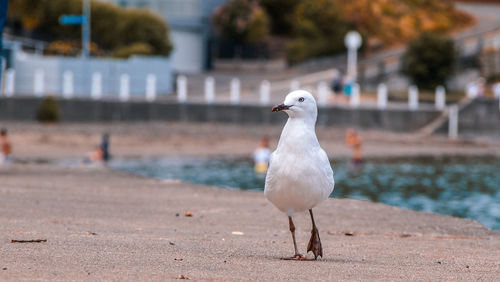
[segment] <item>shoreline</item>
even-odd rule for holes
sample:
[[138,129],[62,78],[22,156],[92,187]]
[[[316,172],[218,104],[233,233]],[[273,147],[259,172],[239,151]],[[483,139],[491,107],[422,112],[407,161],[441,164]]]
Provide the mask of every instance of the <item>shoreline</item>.
[[[266,135],[271,139],[270,147],[274,150],[283,126],[260,126],[248,125],[243,126],[205,123],[201,124],[156,122],[134,123],[111,123],[89,124],[67,123],[48,125],[33,123],[7,122],[1,125],[8,128],[14,152],[13,158],[19,160],[58,160],[83,158],[99,144],[101,134],[108,131],[111,135],[111,153],[115,156],[124,157],[213,156],[217,157],[234,156],[238,157],[251,156],[261,137]],[[493,156],[500,157],[500,139],[450,140],[443,136],[419,136],[414,134],[398,133],[368,130],[358,130],[363,142],[363,154],[364,158],[387,157],[446,156]],[[330,157],[334,159],[350,157],[351,151],[344,142],[346,128],[330,127],[317,127],[316,132],[321,145]]]

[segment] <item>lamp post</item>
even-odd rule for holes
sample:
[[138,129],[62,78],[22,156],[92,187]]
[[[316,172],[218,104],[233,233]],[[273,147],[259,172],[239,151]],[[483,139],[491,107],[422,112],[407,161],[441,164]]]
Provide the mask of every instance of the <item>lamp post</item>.
[[82,56],[83,58],[87,58],[89,57],[89,53],[90,45],[89,47],[90,39],[90,0],[84,0],[83,3],[83,10],[84,18],[82,26]]
[[356,68],[357,64],[357,51],[361,45],[362,43],[362,39],[360,34],[356,31],[351,31],[346,34],[344,41],[345,45],[348,50],[348,55],[347,74],[352,78],[355,83],[356,80],[357,72]]
[[82,25],[82,58],[89,58],[89,53],[90,45],[89,47],[90,39],[90,0],[83,0],[83,13],[80,15],[62,15],[59,19],[60,24],[65,25]]

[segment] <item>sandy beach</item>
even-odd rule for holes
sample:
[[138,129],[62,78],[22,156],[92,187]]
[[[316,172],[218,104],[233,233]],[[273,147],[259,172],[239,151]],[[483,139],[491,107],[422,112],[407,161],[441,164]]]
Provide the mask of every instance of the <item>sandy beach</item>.
[[[262,137],[269,136],[271,142],[270,147],[275,149],[282,129],[282,125],[273,126],[241,125],[206,123],[202,124],[188,123],[147,122],[141,123],[104,123],[92,124],[70,123],[42,125],[37,123],[28,123],[11,122],[1,124],[10,129],[10,137],[14,146],[14,158],[24,162],[36,160],[45,162],[68,159],[81,159],[98,145],[103,132],[109,132],[111,136],[111,150],[113,155],[120,157],[205,156],[250,156]],[[483,138],[471,140],[450,140],[445,136],[433,136],[402,133],[395,133],[371,130],[359,130],[363,143],[363,156],[368,157],[432,156],[452,155],[471,156],[500,156],[500,140]],[[316,130],[320,142],[330,158],[350,158],[351,151],[345,144],[345,128],[318,126]]]
[[[82,157],[96,145],[103,130],[112,133],[112,154],[122,157],[152,156],[215,155],[240,156],[249,154],[263,134],[269,135],[275,144],[282,128],[206,124],[202,125],[153,123],[141,124],[69,124],[42,126],[37,124],[9,123],[16,164],[0,168],[0,280],[18,281],[23,280],[173,280],[183,278],[198,280],[448,280],[458,281],[475,280],[496,281],[500,275],[500,232],[490,230],[472,220],[406,210],[386,205],[351,199],[329,199],[314,210],[324,249],[324,257],[314,262],[284,261],[280,259],[294,254],[286,216],[266,201],[262,192],[231,190],[163,180],[150,179],[106,169],[56,166],[53,161]],[[443,137],[420,137],[390,133],[362,131],[366,157],[457,154],[492,155],[499,153],[500,143],[491,140],[451,141]],[[349,157],[349,150],[344,146],[344,129],[317,128],[319,139],[331,157]],[[297,238],[300,252],[305,252],[311,228],[307,212],[296,216]],[[41,243],[11,243],[11,240],[28,240],[47,239]]]

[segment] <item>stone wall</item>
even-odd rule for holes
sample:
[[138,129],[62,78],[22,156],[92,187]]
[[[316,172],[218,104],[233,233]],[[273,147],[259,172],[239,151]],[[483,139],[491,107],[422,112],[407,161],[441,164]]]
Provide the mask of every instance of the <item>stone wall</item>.
[[[458,132],[460,137],[465,137],[465,138],[481,136],[485,136],[497,138],[500,138],[500,102],[496,99],[484,99],[476,99],[462,109],[459,114]],[[438,134],[447,134],[448,130],[448,124],[446,121],[437,131]]]
[[[59,100],[59,105],[63,121],[74,122],[123,121],[162,121],[211,122],[246,124],[283,124],[287,118],[286,113],[272,113],[270,107],[243,105],[238,106],[222,104],[207,105],[203,104],[192,104],[135,102],[99,101],[78,99]],[[402,109],[398,110],[352,109],[334,107],[319,108],[318,125],[377,129],[400,132],[408,132],[416,130],[424,126],[439,116],[440,112],[435,110],[428,110],[410,111]],[[18,97],[14,98],[0,98],[0,120],[21,121],[35,121],[36,112],[41,99],[30,97]]]

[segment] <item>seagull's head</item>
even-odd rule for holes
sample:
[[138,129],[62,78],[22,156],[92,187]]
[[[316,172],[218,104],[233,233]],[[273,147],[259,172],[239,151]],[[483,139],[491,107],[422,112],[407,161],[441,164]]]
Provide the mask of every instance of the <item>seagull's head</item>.
[[303,90],[297,90],[289,93],[286,97],[283,103],[276,106],[272,108],[272,112],[284,111],[292,118],[302,118],[311,119],[316,122],[317,112],[317,107],[316,102],[312,94],[307,91]]

